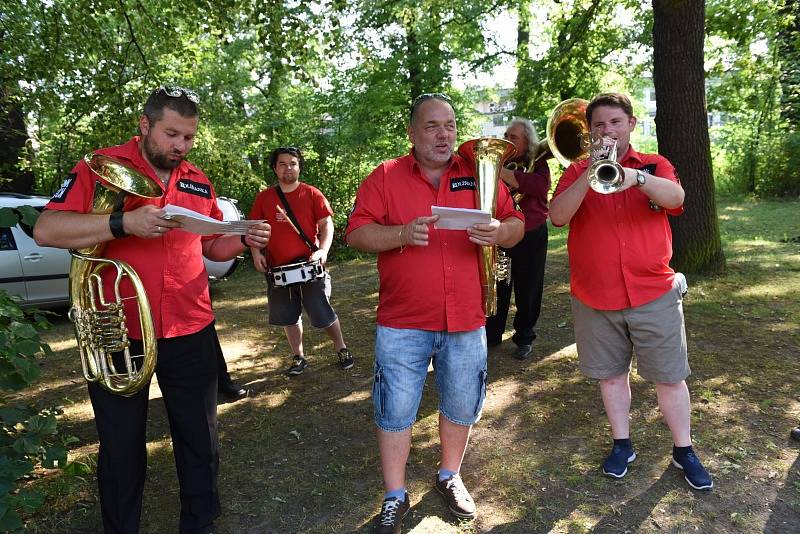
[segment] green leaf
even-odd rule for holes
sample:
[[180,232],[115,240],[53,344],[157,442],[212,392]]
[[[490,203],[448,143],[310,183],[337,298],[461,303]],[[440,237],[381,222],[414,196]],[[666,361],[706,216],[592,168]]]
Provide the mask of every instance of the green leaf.
[[19,218],[16,212],[12,208],[4,207],[0,209],[0,227],[9,228],[14,226],[19,222]]
[[13,531],[21,528],[22,524],[21,519],[19,515],[15,510],[8,508],[2,516],[0,516],[0,531]]
[[22,508],[25,512],[29,513],[40,507],[44,501],[44,494],[34,490],[22,489],[16,496],[16,503],[17,507]]
[[21,216],[21,222],[28,226],[33,227],[37,220],[40,214],[40,212],[31,206],[27,205],[23,205],[16,208]]
[[14,344],[14,348],[18,354],[26,356],[33,356],[40,352],[40,344],[36,341],[25,339]]
[[26,339],[30,339],[37,338],[38,334],[35,328],[31,325],[27,323],[13,322],[11,325],[11,330],[14,335],[20,338]]
[[59,467],[63,467],[67,465],[67,449],[61,445],[54,445],[46,449],[42,464],[46,468],[51,469]]
[[85,463],[78,461],[73,461],[66,466],[63,471],[68,474],[75,476],[85,475],[91,473],[91,468]]

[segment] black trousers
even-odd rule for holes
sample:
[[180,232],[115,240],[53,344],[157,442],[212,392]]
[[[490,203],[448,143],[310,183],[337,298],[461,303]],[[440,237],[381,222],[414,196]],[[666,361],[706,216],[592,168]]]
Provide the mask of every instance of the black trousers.
[[510,283],[505,281],[497,283],[497,314],[487,318],[486,329],[487,341],[489,345],[500,344],[504,332],[513,288],[514,296],[517,310],[513,320],[514,332],[512,339],[517,345],[532,344],[536,337],[535,326],[540,316],[548,239],[547,222],[525,233],[523,239],[515,246],[507,251],[511,259]]
[[[179,528],[182,533],[207,533],[220,512],[217,484],[219,461],[217,433],[217,356],[213,322],[201,331],[186,336],[158,340],[158,356],[156,370],[168,417],[180,489],[181,511]],[[88,386],[100,442],[97,472],[104,531],[110,533],[138,533],[147,465],[145,432],[148,409],[148,386],[129,398],[111,393],[91,382]],[[133,342],[132,351],[141,355],[141,342]]]

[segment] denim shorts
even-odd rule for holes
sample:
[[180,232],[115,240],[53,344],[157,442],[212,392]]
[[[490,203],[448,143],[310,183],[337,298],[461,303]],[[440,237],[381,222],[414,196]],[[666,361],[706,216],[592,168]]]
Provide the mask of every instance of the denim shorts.
[[373,398],[376,425],[382,430],[389,432],[399,432],[410,428],[416,419],[430,362],[433,361],[436,383],[439,396],[439,411],[450,421],[458,425],[469,426],[479,421],[486,391],[487,373],[487,347],[484,327],[466,332],[429,331],[414,329],[397,329],[378,325],[375,348],[376,354],[374,371]]

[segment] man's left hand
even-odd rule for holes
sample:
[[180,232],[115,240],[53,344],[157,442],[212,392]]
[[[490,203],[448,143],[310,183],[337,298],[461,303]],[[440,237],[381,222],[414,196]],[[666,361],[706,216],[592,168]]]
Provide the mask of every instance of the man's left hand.
[[472,225],[474,226],[467,229],[470,241],[481,246],[494,246],[498,241],[501,223],[496,219],[492,219],[489,223]]
[[267,246],[271,233],[271,226],[265,222],[263,222],[250,227],[245,235],[245,244],[249,247],[262,249]]

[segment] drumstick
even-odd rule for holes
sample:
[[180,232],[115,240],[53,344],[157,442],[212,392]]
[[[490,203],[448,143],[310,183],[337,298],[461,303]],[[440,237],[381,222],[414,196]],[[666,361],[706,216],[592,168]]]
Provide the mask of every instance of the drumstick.
[[287,213],[280,205],[276,204],[276,207],[281,214],[286,218],[286,220],[297,234],[300,235],[300,232],[289,217]]

